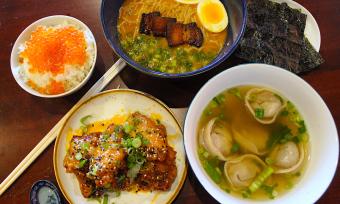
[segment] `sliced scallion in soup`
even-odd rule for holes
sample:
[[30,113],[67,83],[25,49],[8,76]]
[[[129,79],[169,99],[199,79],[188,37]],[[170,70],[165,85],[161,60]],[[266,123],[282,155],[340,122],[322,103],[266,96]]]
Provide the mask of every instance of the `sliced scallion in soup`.
[[[197,70],[210,63],[218,54],[222,49],[227,38],[227,28],[217,33],[211,32],[204,28],[199,19],[197,12],[197,5],[191,4],[184,4],[180,3],[175,0],[125,0],[120,8],[117,29],[119,33],[119,39],[122,47],[129,57],[138,63],[152,70],[167,73],[183,73]],[[159,13],[162,17],[175,19],[184,25],[193,24],[201,30],[203,39],[199,46],[192,46],[187,44],[171,45],[165,37],[156,37],[152,35],[145,35],[141,33],[140,25],[143,14],[149,14],[154,12]],[[184,35],[182,31],[180,35]]]
[[304,121],[296,108],[293,104],[280,94],[266,87],[250,86],[238,86],[224,91],[212,99],[204,110],[200,119],[198,133],[198,153],[200,161],[204,169],[209,176],[220,188],[233,195],[244,198],[261,200],[274,199],[292,188],[299,180],[305,168],[309,152],[308,132]]

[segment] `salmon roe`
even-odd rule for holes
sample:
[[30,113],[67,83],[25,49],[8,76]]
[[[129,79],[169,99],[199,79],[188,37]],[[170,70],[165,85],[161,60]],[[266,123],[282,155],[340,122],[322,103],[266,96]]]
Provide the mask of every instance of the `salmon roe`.
[[59,74],[64,74],[65,65],[79,65],[74,67],[79,69],[83,68],[87,59],[86,50],[86,43],[84,33],[73,26],[61,27],[62,28],[45,27],[39,26],[36,30],[32,32],[31,37],[26,43],[26,48],[21,52],[19,61],[23,62],[23,59],[27,59],[30,65],[28,72],[33,73],[41,74],[48,73],[53,74],[47,87],[39,87],[34,81],[30,80],[26,83],[31,87],[41,93],[48,94],[59,94],[65,92],[65,87],[63,82],[54,80],[54,77]]
[[28,59],[31,66],[29,71],[33,73],[35,72],[42,73],[49,72],[55,75],[62,73],[64,73],[64,65],[68,64],[75,65],[84,65],[86,60],[86,45],[84,33],[76,28],[72,26],[65,27],[59,28],[47,28],[40,26],[32,33],[30,40],[26,41],[26,49],[19,55],[23,58]]

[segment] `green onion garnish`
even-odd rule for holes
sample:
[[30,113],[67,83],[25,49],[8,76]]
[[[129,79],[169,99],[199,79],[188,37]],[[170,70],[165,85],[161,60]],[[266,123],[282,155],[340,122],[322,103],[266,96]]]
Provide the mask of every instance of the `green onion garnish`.
[[140,138],[138,136],[136,139],[135,137],[132,141],[132,146],[135,148],[139,148],[142,144],[142,142]]
[[85,126],[89,125],[86,123],[86,119],[87,120],[91,117],[93,117],[91,115],[88,115],[84,116],[84,117],[80,119],[80,123]]
[[82,159],[82,155],[79,151],[78,154],[77,152],[75,156],[76,160],[81,160]]
[[256,108],[255,111],[255,117],[261,119],[264,117],[264,109],[262,108]]
[[231,153],[235,153],[239,151],[240,147],[241,146],[237,143],[233,143],[231,149]]
[[80,168],[84,167],[85,163],[86,165],[87,160],[85,159],[81,159],[83,160],[80,160],[78,168],[79,167]]
[[274,170],[273,168],[269,167],[268,167],[264,169],[255,179],[248,188],[249,192],[252,193],[259,189],[267,178],[268,178],[273,174]]
[[127,124],[125,124],[123,128],[124,132],[128,134],[132,131],[134,130],[134,126]]
[[108,204],[108,195],[106,193],[103,198],[103,204]]

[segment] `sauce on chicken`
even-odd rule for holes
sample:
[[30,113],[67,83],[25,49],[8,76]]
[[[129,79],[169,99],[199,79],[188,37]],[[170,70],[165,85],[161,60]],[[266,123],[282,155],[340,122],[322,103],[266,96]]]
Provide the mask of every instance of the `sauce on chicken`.
[[121,191],[152,191],[157,190],[164,191],[169,190],[177,175],[176,158],[176,151],[168,144],[167,139],[166,128],[158,120],[156,121],[138,112],[134,112],[127,117],[126,121],[120,124],[110,123],[104,131],[92,132],[88,131],[89,124],[83,128],[81,135],[74,135],[71,140],[69,146],[68,151],[64,159],[64,166],[68,173],[74,173],[79,181],[80,189],[84,197],[94,197],[102,195],[106,190]]

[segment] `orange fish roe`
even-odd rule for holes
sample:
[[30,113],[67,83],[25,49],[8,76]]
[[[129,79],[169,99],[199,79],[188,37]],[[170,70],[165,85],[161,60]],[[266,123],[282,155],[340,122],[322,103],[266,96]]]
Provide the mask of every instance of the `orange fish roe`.
[[63,83],[61,82],[56,81],[52,79],[50,83],[45,87],[44,88],[40,87],[35,83],[31,80],[28,80],[27,83],[32,88],[40,93],[44,94],[53,95],[60,94],[65,92],[65,88]]
[[[55,75],[64,73],[64,67],[66,64],[73,65],[84,65],[86,61],[86,43],[84,33],[73,26],[69,26],[60,28],[48,28],[40,26],[33,32],[32,31],[31,38],[26,43],[26,47],[24,51],[20,53],[20,57],[28,59],[31,66],[29,71],[33,73],[51,73]],[[60,90],[58,87],[54,90]]]

